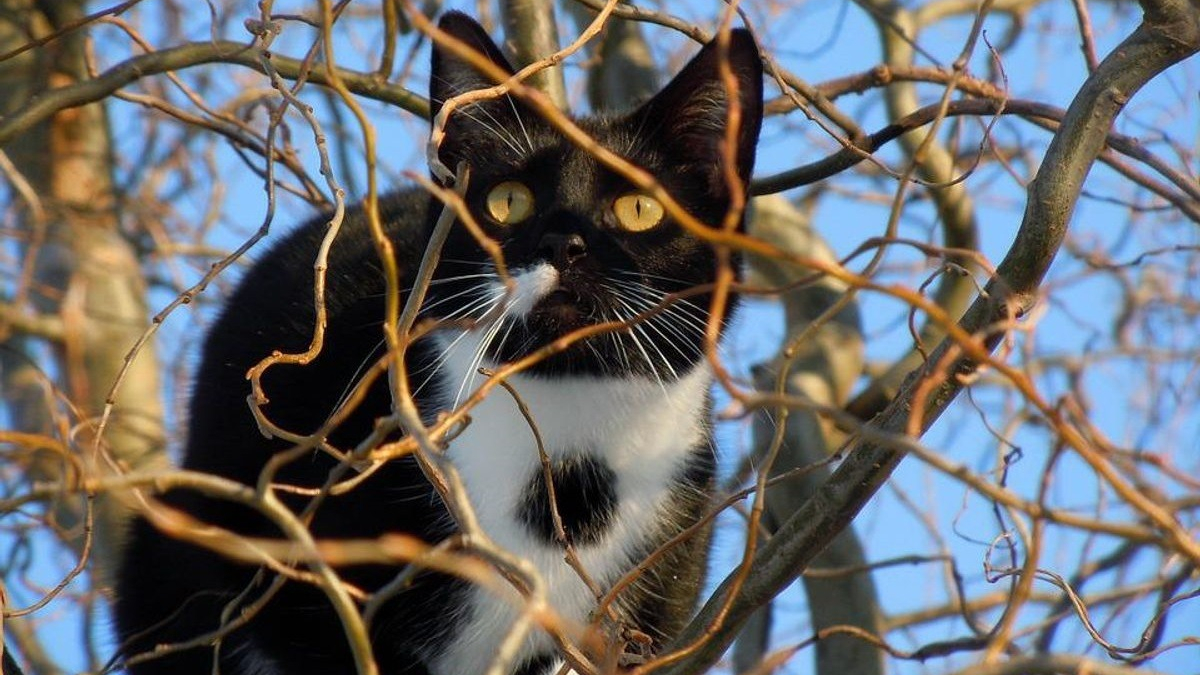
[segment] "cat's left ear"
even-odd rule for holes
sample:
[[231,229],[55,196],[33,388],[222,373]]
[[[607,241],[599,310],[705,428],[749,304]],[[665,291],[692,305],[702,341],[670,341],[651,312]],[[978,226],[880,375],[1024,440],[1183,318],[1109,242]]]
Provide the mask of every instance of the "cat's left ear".
[[[466,60],[461,58],[446,46],[435,42],[432,51],[430,88],[431,116],[436,116],[444,101],[456,95],[479,89],[491,87],[497,83]],[[457,10],[446,13],[438,23],[439,30],[476,51],[483,61],[489,61],[509,76],[515,72],[496,44],[478,22]]]
[[715,37],[655,96],[633,113],[633,121],[643,133],[654,133],[660,141],[673,148],[676,156],[709,168],[709,188],[715,192],[725,191],[722,147],[730,116],[730,89],[721,74],[721,60],[726,60],[736,85],[737,95],[736,108],[740,113],[735,156],[737,175],[747,184],[753,169],[756,147],[762,119],[763,69],[758,47],[750,32],[743,28],[730,31],[727,51],[723,54]]
[[[439,152],[440,159],[447,167],[455,167],[460,160],[468,160],[492,152],[506,152],[514,148],[513,130],[521,128],[518,110],[522,107],[505,95],[497,99],[481,101],[460,107],[452,112],[446,126],[446,134]],[[469,60],[461,58],[449,48],[435,41],[432,51],[430,84],[431,122],[435,119],[446,100],[463,93],[493,87],[497,83]],[[507,76],[515,72],[497,45],[478,22],[460,12],[452,11],[445,14],[437,25],[443,33],[473,49],[483,62],[490,62]]]

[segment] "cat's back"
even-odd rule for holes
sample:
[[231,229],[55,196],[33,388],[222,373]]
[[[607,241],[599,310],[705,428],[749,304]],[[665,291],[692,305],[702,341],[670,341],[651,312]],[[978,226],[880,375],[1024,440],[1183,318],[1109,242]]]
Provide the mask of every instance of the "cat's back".
[[[335,215],[332,211],[314,217],[265,248],[260,246],[247,255],[252,262],[208,333],[204,349],[204,361],[197,374],[203,378],[209,361],[235,352],[269,348],[267,352],[306,347],[313,334],[315,314],[315,268],[320,250]],[[337,315],[384,290],[383,268],[364,206],[360,203],[347,207],[327,254],[323,302],[329,315]],[[429,201],[428,194],[418,188],[407,188],[380,197],[378,209],[380,222],[403,274],[419,260],[428,238],[425,217]]]

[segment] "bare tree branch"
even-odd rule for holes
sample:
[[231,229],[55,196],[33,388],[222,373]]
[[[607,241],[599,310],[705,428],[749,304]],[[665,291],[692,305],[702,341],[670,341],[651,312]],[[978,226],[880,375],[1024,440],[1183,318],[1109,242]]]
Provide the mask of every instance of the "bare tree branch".
[[30,314],[22,312],[17,308],[6,302],[0,302],[0,336],[14,330],[19,333],[47,340],[58,342],[65,338],[65,330],[61,318],[53,315]]
[[[818,161],[754,180],[751,190],[755,195],[771,194],[821,181],[864,161],[867,153],[872,153],[911,130],[939,118],[967,115],[1017,115],[1053,132],[1067,112],[1051,105],[1022,100],[958,100],[944,107],[938,104],[922,107],[868,136],[858,146],[843,149]],[[1169,165],[1132,137],[1111,131],[1105,138],[1106,150],[1099,155],[1101,161],[1162,198],[1194,220],[1200,223],[1200,189],[1194,181]],[[1115,151],[1151,166],[1171,182],[1169,186],[1131,169],[1113,155]],[[870,398],[883,389],[873,389],[859,397]]]
[[[131,58],[109,69],[97,77],[45,91],[0,121],[0,144],[3,144],[60,111],[99,101],[125,86],[146,76],[212,63],[224,63],[238,65],[266,73],[259,56],[266,56],[280,76],[293,81],[305,73],[307,80],[326,87],[330,82],[329,74],[321,64],[306,70],[301,61],[272,54],[262,54],[251,46],[230,41],[217,41],[186,44]],[[399,107],[420,116],[428,116],[429,109],[427,100],[402,87],[389,84],[372,74],[339,69],[339,77],[353,93]]]

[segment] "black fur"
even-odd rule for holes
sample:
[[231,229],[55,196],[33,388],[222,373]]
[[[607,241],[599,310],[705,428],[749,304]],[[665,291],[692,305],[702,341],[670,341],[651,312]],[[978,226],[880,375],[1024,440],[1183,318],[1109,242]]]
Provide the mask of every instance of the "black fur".
[[[496,360],[510,360],[601,316],[617,302],[604,286],[619,277],[667,293],[712,281],[715,259],[711,249],[670,222],[641,235],[618,232],[612,223],[611,200],[630,189],[626,181],[568,142],[519,102],[506,99],[470,106],[453,116],[440,156],[449,167],[466,160],[472,169],[468,202],[487,233],[501,242],[508,265],[517,269],[542,257],[548,235],[581,236],[587,254],[562,270],[564,312],[542,307],[524,332],[497,347]],[[195,381],[183,467],[254,485],[267,460],[290,447],[284,440],[263,438],[247,406],[247,370],[275,351],[305,351],[313,331],[313,262],[328,219],[321,216],[277,243],[251,268],[210,330]],[[164,645],[188,642],[217,630],[226,607],[233,618],[260,597],[274,576],[230,561],[208,550],[163,535],[142,519],[134,523],[117,581],[116,616],[123,653],[129,659]],[[311,364],[273,366],[264,377],[267,416],[278,426],[299,433],[313,432],[334,412],[364,367],[382,356],[383,271],[361,209],[350,208],[329,257],[326,300],[329,319],[324,348]],[[578,121],[591,135],[653,174],[691,213],[715,227],[730,205],[718,149],[726,116],[711,44],[658,96],[626,116]],[[215,639],[129,666],[135,675],[209,675],[217,655],[224,675],[328,675],[354,672],[342,629],[323,593],[307,584],[288,582],[245,625]],[[454,533],[444,508],[411,457],[391,462],[346,494],[325,497],[312,518],[311,530],[318,539],[374,538],[386,533],[409,533],[436,544]],[[452,617],[466,586],[447,577],[424,572],[379,611],[370,627],[380,672],[390,675],[427,673],[423,658],[438,644],[453,637]],[[589,338],[534,367],[538,376],[650,374],[663,378],[702,359],[702,339],[697,331],[653,359],[631,349],[618,359],[619,337]],[[704,563],[702,536],[677,551],[646,577],[644,598],[630,608],[643,630],[658,637],[676,631],[690,610]],[[382,199],[379,210],[404,281],[409,287],[440,208],[424,192],[410,188]],[[740,86],[743,124],[736,169],[743,183],[750,177],[761,112],[761,64],[749,33],[735,31],[728,56]],[[204,522],[251,536],[280,537],[278,530],[251,509],[177,489],[162,496],[163,502]],[[529,184],[540,207],[527,224],[505,230],[485,217],[484,196],[498,181],[514,179]],[[384,376],[327,439],[331,446],[348,451],[371,433],[377,420],[392,412]],[[660,542],[701,514],[713,470],[704,447],[678,487],[678,521],[661,525]],[[493,83],[456,58],[435,48],[431,94],[436,110],[448,95]],[[570,514],[572,537],[585,538],[602,523],[607,491],[583,487],[575,503],[568,470],[558,501]],[[477,269],[488,257],[463,226],[454,227],[435,278],[448,279]],[[284,467],[276,481],[315,488],[346,469],[325,453],[315,452]],[[441,20],[441,29],[482,50],[503,69],[513,71],[481,28],[465,16],[451,12]],[[347,581],[368,592],[381,588],[401,571],[393,566],[367,565],[338,570]],[[413,343],[406,366],[419,382],[439,355],[435,340]],[[442,388],[429,387],[418,400],[427,418],[449,405]],[[427,307],[469,288],[469,280],[433,286]],[[519,669],[520,675],[542,675],[552,659],[541,655]],[[437,317],[465,307],[466,297],[437,305]],[[302,511],[310,499],[279,493],[292,509]],[[530,523],[543,532],[545,514],[531,506]],[[507,142],[480,124],[480,119],[514,136]],[[696,308],[707,308],[707,295],[691,298]]]
[[[616,506],[616,475],[605,461],[586,454],[577,454],[551,464],[551,472],[554,489],[554,501],[568,542],[576,545],[596,542],[609,526]],[[533,533],[548,543],[560,543],[554,524],[552,507],[544,471],[540,469],[534,473],[526,490],[519,517]]]

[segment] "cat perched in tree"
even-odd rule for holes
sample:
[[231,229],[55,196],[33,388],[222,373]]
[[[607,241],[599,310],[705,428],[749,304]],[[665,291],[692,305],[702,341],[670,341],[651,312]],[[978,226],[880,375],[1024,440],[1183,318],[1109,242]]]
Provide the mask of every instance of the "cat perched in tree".
[[[626,327],[581,339],[507,380],[531,413],[552,470],[547,482],[533,431],[512,397],[496,390],[471,411],[470,423],[447,443],[444,456],[457,469],[480,525],[496,544],[530,561],[545,582],[549,604],[564,620],[583,625],[596,607],[595,595],[567,563],[548,494],[552,486],[561,527],[591,579],[605,590],[673,536],[696,522],[710,506],[714,459],[709,423],[711,368],[704,355],[711,286],[719,263],[713,249],[677,224],[660,203],[574,144],[516,99],[505,96],[454,109],[438,153],[443,165],[471,170],[465,201],[487,236],[499,243],[513,284],[506,286],[492,258],[460,222],[451,229],[422,310],[422,317],[444,320],[442,329],[411,344],[405,363],[422,414],[431,419],[466,399],[486,378],[479,372],[520,358],[580,328],[607,322],[628,322]],[[116,618],[126,657],[169,644],[202,642],[131,666],[135,675],[338,675],[354,672],[352,655],[333,607],[317,587],[289,580],[249,621],[214,641],[196,641],[260,598],[273,577],[195,545],[170,538],[140,519],[133,528],[117,584]],[[711,226],[720,226],[731,206],[730,180],[749,181],[762,112],[762,71],[757,47],[747,31],[734,30],[723,53],[714,40],[659,93],[627,115],[578,119],[578,125],[606,148],[651,173],[684,209]],[[247,406],[247,371],[274,351],[304,352],[314,331],[313,266],[327,219],[316,219],[277,244],[249,270],[210,332],[196,377],[183,467],[254,485],[270,457],[291,447],[284,440],[264,438]],[[328,257],[325,343],[318,357],[306,365],[276,364],[264,373],[265,413],[280,428],[309,434],[333,413],[364,371],[383,355],[385,276],[362,211],[350,210]],[[519,611],[499,596],[448,575],[422,571],[374,613],[369,624],[374,658],[383,674],[479,675],[488,670]],[[310,521],[317,539],[359,539],[406,532],[434,545],[455,535],[455,522],[411,456],[388,462],[348,492],[325,496]],[[615,608],[621,623],[649,636],[654,651],[679,630],[693,609],[706,559],[705,534],[673,547],[621,594]],[[380,200],[380,212],[405,289],[411,285],[442,205],[420,189],[408,189]],[[248,536],[281,537],[280,532],[250,508],[178,489],[163,496],[163,501],[201,521]],[[444,47],[434,45],[430,91],[434,112],[456,94],[494,85],[491,80]],[[385,376],[326,439],[335,449],[354,449],[393,408]],[[511,673],[545,675],[561,667],[563,660],[547,633],[536,629],[517,651]],[[509,73],[515,72],[481,27],[461,13],[443,17],[439,28]],[[330,453],[315,451],[281,469],[276,482],[318,489],[339,466]],[[400,566],[362,565],[338,570],[346,580],[369,594],[396,579]],[[676,291],[698,289],[657,312],[632,322]],[[734,148],[726,153],[730,111],[741,112]],[[279,490],[288,506],[300,512],[312,498]],[[737,100],[729,101],[728,75],[736,79]]]

